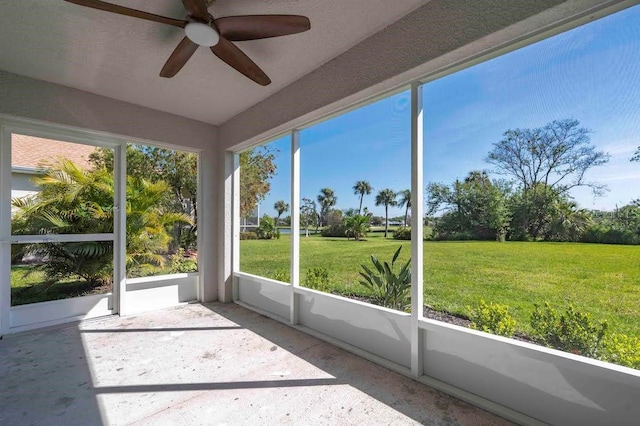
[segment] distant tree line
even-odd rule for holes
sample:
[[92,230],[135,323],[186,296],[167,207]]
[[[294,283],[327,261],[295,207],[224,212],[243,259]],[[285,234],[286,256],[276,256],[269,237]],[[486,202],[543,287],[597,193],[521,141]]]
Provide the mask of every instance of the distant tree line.
[[485,159],[504,179],[491,179],[486,171],[471,170],[465,178],[448,184],[430,182],[427,186],[427,216],[425,223],[433,228],[434,238],[446,240],[524,240],[594,242],[602,243],[636,244],[640,243],[640,203],[636,200],[609,213],[580,208],[568,193],[573,187],[590,187],[595,197],[607,190],[603,184],[586,180],[587,171],[608,162],[608,154],[596,150],[590,141],[590,131],[580,126],[577,120],[568,119],[552,122],[541,128],[507,130],[500,141],[495,144]]

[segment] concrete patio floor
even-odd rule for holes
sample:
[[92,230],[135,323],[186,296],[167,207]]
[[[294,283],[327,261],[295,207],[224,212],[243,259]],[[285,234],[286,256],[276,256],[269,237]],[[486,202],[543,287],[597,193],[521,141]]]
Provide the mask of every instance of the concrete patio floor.
[[0,342],[0,424],[7,425],[182,424],[232,425],[241,424],[352,425],[393,424],[460,425],[497,425],[510,423],[489,413],[402,376],[292,328],[233,304],[194,304],[128,317],[111,317],[8,337]]

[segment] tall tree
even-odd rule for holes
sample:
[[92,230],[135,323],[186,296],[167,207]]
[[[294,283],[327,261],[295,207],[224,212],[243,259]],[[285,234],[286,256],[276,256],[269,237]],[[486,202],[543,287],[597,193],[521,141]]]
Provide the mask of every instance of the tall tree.
[[314,224],[318,224],[318,216],[316,202],[308,198],[302,198],[302,204],[300,208],[300,225],[305,228],[305,234],[307,238],[309,235],[309,227]]
[[588,186],[598,195],[606,188],[601,184],[585,181],[585,173],[593,167],[605,164],[609,159],[609,155],[602,151],[597,151],[591,142],[588,129],[580,127],[579,121],[574,119],[554,120],[541,128],[507,130],[503,135],[503,139],[494,144],[485,161],[497,167],[497,172],[514,177],[525,192],[540,182],[559,193],[566,193],[569,189],[579,186]]
[[389,206],[397,206],[396,197],[397,194],[392,190],[390,189],[384,189],[379,191],[375,199],[375,205],[377,206],[384,205],[385,209],[385,239],[388,235],[388,231],[389,219],[388,210]]
[[289,204],[287,203],[283,200],[280,200],[275,203],[274,204],[274,208],[277,212],[277,216],[275,222],[275,226],[277,227],[278,226],[281,215],[289,210]]
[[359,204],[358,215],[361,215],[362,209],[363,199],[364,195],[370,195],[373,189],[369,182],[363,180],[361,181],[357,181],[355,185],[353,186],[354,194],[360,196],[360,200]]
[[331,208],[336,205],[337,201],[337,196],[335,196],[334,191],[330,188],[325,187],[320,190],[320,193],[317,197],[318,202],[320,205],[320,226],[326,225],[327,220],[327,216]]
[[527,233],[533,238],[539,238],[547,220],[542,213],[551,208],[550,204],[557,196],[565,197],[570,189],[581,186],[590,187],[595,195],[601,195],[606,189],[605,185],[585,180],[586,172],[592,168],[605,164],[609,159],[609,155],[602,151],[596,151],[596,147],[591,144],[590,131],[580,126],[579,121],[574,119],[555,120],[540,128],[507,130],[503,135],[503,139],[494,144],[485,161],[496,166],[497,172],[515,178],[522,192],[523,202],[521,206],[526,208],[521,217],[520,232]]
[[411,191],[407,189],[398,192],[398,196],[401,198],[398,201],[398,205],[405,208],[404,222],[404,226],[406,227],[408,222],[408,212],[411,207]]
[[262,146],[240,154],[240,214],[241,218],[247,218],[255,209],[260,201],[263,201],[270,189],[270,179],[276,174],[277,168],[275,163],[276,153],[270,146]]

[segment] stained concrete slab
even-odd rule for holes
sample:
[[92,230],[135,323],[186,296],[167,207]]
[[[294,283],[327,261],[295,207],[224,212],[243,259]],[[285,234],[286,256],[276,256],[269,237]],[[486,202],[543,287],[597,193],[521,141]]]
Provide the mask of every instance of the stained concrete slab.
[[109,317],[64,327],[12,336],[0,342],[0,424],[129,425],[187,424],[227,425],[252,424],[357,425],[391,424],[460,425],[507,425],[507,421],[282,324],[233,304],[195,304],[129,317]]

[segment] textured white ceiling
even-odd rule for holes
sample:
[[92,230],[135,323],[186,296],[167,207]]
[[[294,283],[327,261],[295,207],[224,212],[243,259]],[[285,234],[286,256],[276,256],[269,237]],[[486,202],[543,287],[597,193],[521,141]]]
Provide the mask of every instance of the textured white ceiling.
[[[200,48],[180,72],[172,79],[159,78],[159,71],[183,35],[182,29],[78,6],[61,0],[0,1],[0,70],[52,82],[209,123],[218,125],[290,84],[428,1],[427,0],[217,0],[209,9],[214,17],[250,14],[297,14],[309,16],[312,29],[305,33],[285,37],[236,43],[240,48],[270,75],[272,84],[264,88],[249,80],[219,60],[207,48]],[[183,18],[186,14],[180,0],[110,0],[114,3],[170,17]]]

